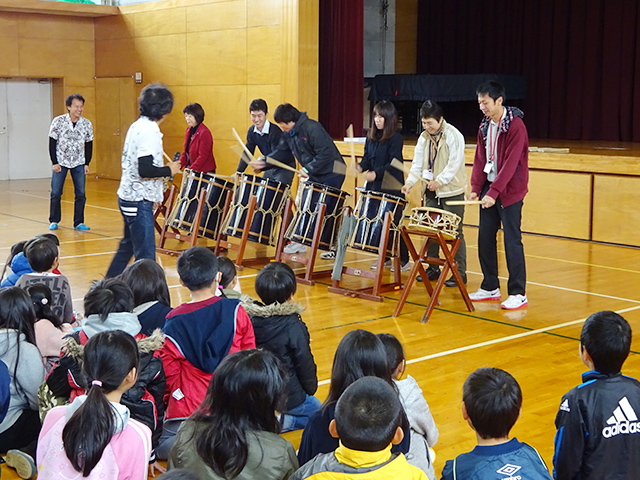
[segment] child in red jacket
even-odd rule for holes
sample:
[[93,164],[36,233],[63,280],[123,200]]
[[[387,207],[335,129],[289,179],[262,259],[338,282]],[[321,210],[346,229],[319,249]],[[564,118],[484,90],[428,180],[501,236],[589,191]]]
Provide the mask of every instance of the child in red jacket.
[[164,330],[166,340],[161,353],[167,380],[166,384],[165,399],[167,406],[164,429],[157,452],[159,458],[166,459],[173,444],[178,427],[199,407],[205,396],[212,374],[222,359],[228,354],[255,347],[254,333],[250,319],[238,300],[215,296],[220,278],[217,257],[206,247],[191,247],[178,258],[177,269],[182,284],[190,290],[192,301],[178,306],[168,314]]

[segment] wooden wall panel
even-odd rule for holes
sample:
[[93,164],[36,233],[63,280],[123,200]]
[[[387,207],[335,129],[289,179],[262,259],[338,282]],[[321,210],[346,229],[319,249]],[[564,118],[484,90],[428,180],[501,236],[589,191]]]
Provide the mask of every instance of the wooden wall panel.
[[[247,80],[248,85],[256,85],[280,83],[282,70],[281,61],[281,26],[270,26],[268,27],[261,27],[249,28],[247,31],[247,65],[248,67]],[[269,45],[270,55],[265,55],[264,49],[254,47],[262,44]]]
[[0,37],[12,37],[17,38],[18,34],[18,15],[9,13],[2,13],[0,16]]
[[106,77],[113,77],[132,76],[136,70],[141,64],[137,51],[134,46],[134,40],[125,38],[123,39],[116,39],[96,40],[95,45],[96,55],[95,74],[97,78]]
[[136,37],[156,37],[160,36],[185,33],[186,24],[186,8],[173,8],[171,9],[163,9],[151,10],[134,14],[134,31]]
[[278,25],[282,25],[282,18],[283,0],[247,0],[247,26],[250,27],[261,26]]
[[188,85],[247,85],[247,35],[244,29],[235,30],[222,30],[188,34],[187,38],[186,55],[189,74]]
[[187,69],[186,34],[173,34],[150,37],[139,37],[135,39],[135,48],[141,65],[135,69],[143,72],[143,85],[154,82],[159,82],[168,85],[186,85]]
[[20,15],[18,22],[18,27],[20,36],[25,37],[45,39],[65,39],[73,41],[86,41],[93,42],[94,36],[93,19],[89,18],[67,17],[53,17],[46,15]]
[[395,74],[403,74],[416,73],[417,46],[418,22],[418,0],[404,0],[396,2],[395,19],[396,19],[395,32]]
[[2,52],[2,60],[0,63],[0,75],[5,76],[20,76],[19,50],[19,44],[17,36],[16,37],[6,36],[0,36],[0,52]]
[[197,32],[221,30],[236,29],[243,29],[247,27],[247,4],[245,0],[232,1],[195,6],[187,8],[186,27],[186,32]]
[[95,22],[95,36],[96,40],[100,39],[101,41],[132,38],[134,33],[135,17],[134,15],[119,15],[117,16],[100,18],[100,20]]
[[638,204],[638,193],[640,189],[640,178],[615,176],[596,175],[594,181],[593,239],[597,241],[627,244],[628,245],[640,246],[640,236],[637,231],[640,223],[640,208]]

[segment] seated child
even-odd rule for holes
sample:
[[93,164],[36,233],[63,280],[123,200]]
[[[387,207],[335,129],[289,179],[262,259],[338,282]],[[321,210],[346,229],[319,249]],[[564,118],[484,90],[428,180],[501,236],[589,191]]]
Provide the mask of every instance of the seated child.
[[43,479],[58,478],[91,478],[146,479],[151,449],[151,432],[146,426],[130,417],[130,410],[120,402],[123,395],[136,384],[140,363],[138,347],[133,337],[122,331],[116,330],[95,334],[86,344],[84,350],[84,360],[82,369],[86,378],[92,379],[86,395],[79,396],[70,405],[53,408],[46,416],[38,442],[37,454],[38,476]]
[[439,433],[433,417],[420,387],[414,378],[409,375],[404,379],[400,380],[405,371],[406,365],[404,351],[401,343],[394,335],[384,333],[377,335],[384,345],[387,355],[388,366],[391,371],[394,382],[398,389],[401,402],[409,420],[411,431],[410,449],[406,456],[408,462],[424,471],[431,480],[435,480],[436,476],[433,464],[433,458],[428,450],[437,442]]
[[135,306],[133,313],[137,315],[142,328],[141,333],[148,336],[152,334],[155,329],[164,327],[167,315],[171,310],[171,301],[164,270],[152,259],[141,259],[126,267],[120,277],[131,289],[133,293]]
[[221,288],[222,292],[227,298],[240,299],[242,295],[242,293],[237,275],[236,265],[228,257],[220,256],[218,258],[218,267],[221,274],[221,278],[219,286]]
[[[550,479],[550,474],[543,460],[534,448],[524,443],[520,443],[516,438],[509,440],[509,432],[520,416],[522,401],[522,392],[515,378],[505,371],[497,368],[480,368],[471,374],[464,383],[463,392],[462,416],[476,433],[478,445],[470,452],[462,454],[452,460],[447,461],[442,473],[442,480],[498,478],[495,473],[509,477],[517,471],[517,475],[524,479],[537,480]],[[514,466],[520,467],[513,471]]]
[[[113,278],[95,282],[84,298],[85,317],[83,327],[67,337],[59,363],[51,371],[46,381],[50,393],[56,397],[57,403],[66,400],[73,402],[77,397],[86,393],[92,379],[87,379],[82,375],[83,347],[92,337],[100,333],[118,330],[124,331],[135,338],[140,352],[140,365],[135,386],[123,394],[121,403],[129,409],[133,418],[148,426],[152,432],[153,447],[156,446],[162,431],[162,421],[164,410],[165,375],[159,353],[163,340],[163,335],[159,331],[149,337],[141,334],[141,326],[136,315],[132,314],[133,306],[133,294],[128,286],[119,279]],[[45,400],[41,398],[41,409],[45,410]]]
[[203,247],[192,247],[181,254],[176,263],[181,282],[190,292],[192,301],[178,306],[168,314],[164,330],[166,340],[161,353],[167,380],[165,394],[166,411],[165,426],[157,453],[160,459],[166,459],[173,444],[177,430],[181,423],[199,408],[205,397],[212,374],[222,359],[230,353],[255,347],[254,333],[250,319],[238,300],[215,296],[220,278],[217,258],[210,249]]
[[[22,273],[29,273],[33,272],[23,253],[24,247],[27,242],[26,240],[13,244],[0,276],[0,288],[8,286],[15,286],[15,283]],[[13,264],[14,259],[21,253],[22,262],[21,266],[16,259],[16,265]]]
[[341,396],[336,405],[335,416],[329,426],[330,434],[341,441],[335,452],[320,454],[305,464],[292,476],[290,480],[300,480],[309,478],[354,479],[363,478],[370,479],[417,479],[426,480],[427,476],[422,470],[409,464],[402,453],[392,454],[391,447],[400,443],[404,435],[401,425],[403,414],[402,406],[395,390],[385,380],[375,377],[362,377],[350,385]]
[[51,311],[52,297],[51,290],[45,284],[39,283],[29,285],[25,290],[31,298],[36,316],[36,322],[34,327],[36,343],[42,357],[46,372],[48,374],[60,357],[60,353],[63,346],[65,336],[73,333],[73,328],[71,324],[64,323]]
[[285,392],[286,374],[277,358],[268,351],[250,349],[227,355],[214,373],[201,408],[184,423],[179,431],[167,465],[168,471],[177,468],[185,468],[202,479],[245,479],[278,480],[288,479],[299,466],[291,443],[279,435],[280,423],[273,412],[280,409]]
[[629,353],[632,339],[631,327],[623,317],[613,311],[602,311],[593,314],[584,322],[580,338],[580,358],[589,369],[582,377],[583,383],[563,396],[555,421],[557,431],[555,439],[554,479],[637,479],[640,471],[640,423],[637,418],[640,413],[640,383],[635,379],[622,374],[621,369]]
[[38,283],[42,283],[48,286],[52,292],[53,301],[51,307],[54,313],[65,323],[71,323],[74,321],[73,316],[73,309],[71,291],[69,283],[67,279],[64,275],[52,273],[59,266],[59,247],[50,237],[40,236],[29,241],[24,248],[24,255],[35,272],[22,274],[15,285],[23,288],[31,284]]
[[310,336],[306,325],[300,315],[305,310],[302,305],[292,301],[297,285],[295,274],[289,266],[283,263],[276,262],[267,264],[258,274],[255,283],[255,290],[263,303],[245,303],[244,307],[251,318],[256,340],[256,346],[270,351],[275,354],[288,370],[287,401],[283,414],[283,432],[305,428],[310,417],[319,410],[321,403],[314,395],[318,389],[317,368],[310,347]]

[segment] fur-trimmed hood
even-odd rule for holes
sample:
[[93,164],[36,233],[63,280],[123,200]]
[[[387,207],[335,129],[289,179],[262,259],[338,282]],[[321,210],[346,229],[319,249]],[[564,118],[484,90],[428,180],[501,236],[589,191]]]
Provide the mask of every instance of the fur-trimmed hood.
[[[161,349],[164,343],[165,339],[164,335],[160,329],[156,329],[149,337],[136,338],[136,341],[140,355],[152,353]],[[71,335],[65,338],[63,349],[65,354],[78,360],[78,361],[82,361],[84,350],[84,345],[79,342],[77,335]]]
[[250,317],[263,317],[286,316],[294,314],[300,315],[305,309],[305,308],[302,304],[295,302],[276,303],[268,305],[263,304],[254,300],[247,296],[250,301],[245,301],[243,298],[243,306]]

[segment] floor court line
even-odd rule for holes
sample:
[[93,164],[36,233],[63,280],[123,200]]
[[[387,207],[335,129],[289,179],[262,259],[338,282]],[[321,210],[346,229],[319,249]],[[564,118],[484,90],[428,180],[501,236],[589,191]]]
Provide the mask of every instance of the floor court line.
[[[23,192],[11,192],[12,194],[16,194],[45,200],[49,200],[49,197],[44,197],[39,195],[31,194]],[[89,207],[109,211],[116,212],[120,213],[120,210],[111,208],[94,205],[86,203],[84,207]],[[73,201],[65,200],[61,200],[61,202],[66,203],[73,204]]]
[[[483,342],[472,344],[466,346],[448,350],[408,360],[407,364],[419,363],[431,359],[447,356],[480,348],[526,337],[578,324],[584,322],[587,318],[583,318],[576,320],[562,323],[503,337]],[[640,305],[638,306],[630,307],[616,311],[616,313],[621,314],[640,309]],[[317,385],[326,385],[330,384],[330,379],[319,381]]]

